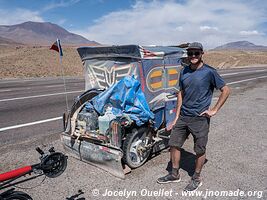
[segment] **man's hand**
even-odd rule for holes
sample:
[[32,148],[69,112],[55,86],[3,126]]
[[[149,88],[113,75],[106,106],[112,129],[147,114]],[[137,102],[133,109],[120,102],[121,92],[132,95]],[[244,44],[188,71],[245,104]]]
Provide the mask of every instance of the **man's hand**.
[[[167,131],[169,131],[174,127],[177,122],[179,118],[179,116],[176,116],[175,120],[171,123],[169,123],[169,124],[166,128]],[[179,110],[180,110],[180,109],[179,108]],[[180,113],[180,112],[179,111],[179,113]]]
[[217,112],[217,110],[210,109],[212,110],[207,110],[201,113],[200,116],[205,116],[210,118],[210,117],[214,116]]
[[225,102],[228,97],[230,93],[230,89],[229,87],[225,85],[225,86],[220,89],[221,93],[217,102],[213,108],[205,111],[200,114],[200,116],[205,116],[210,118],[211,117],[215,115],[219,110]]
[[176,118],[172,123],[168,123],[170,124],[166,127],[166,131],[170,131],[174,126],[176,123],[178,119]]

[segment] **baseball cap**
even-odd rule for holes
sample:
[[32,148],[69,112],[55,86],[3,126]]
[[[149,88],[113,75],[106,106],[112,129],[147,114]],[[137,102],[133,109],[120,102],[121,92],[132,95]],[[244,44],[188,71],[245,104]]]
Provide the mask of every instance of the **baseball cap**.
[[199,50],[203,51],[203,47],[201,43],[197,42],[192,42],[194,43],[190,43],[187,49],[187,50],[190,49],[201,49]]

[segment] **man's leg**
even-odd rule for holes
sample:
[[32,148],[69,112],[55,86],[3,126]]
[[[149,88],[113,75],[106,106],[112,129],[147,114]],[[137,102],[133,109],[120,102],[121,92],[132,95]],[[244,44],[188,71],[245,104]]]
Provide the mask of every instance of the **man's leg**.
[[[196,159],[196,162],[195,171],[189,184],[185,187],[185,191],[194,191],[198,189],[202,184],[201,178],[200,175],[206,158],[205,149],[207,141],[207,139],[203,139],[208,137],[206,137],[199,139],[204,141],[205,142],[200,144],[202,144],[202,150],[201,150],[197,148],[196,147],[198,144],[195,143]],[[196,151],[196,149],[197,149],[199,150]]]
[[206,146],[208,141],[209,123],[209,119],[204,117],[199,117],[201,118],[194,118],[190,124],[189,129],[192,134],[194,138],[194,150],[196,154],[196,162],[195,171],[190,182],[186,187],[185,190],[188,191],[193,191],[198,189],[202,184],[202,182],[200,176],[206,157]]
[[169,140],[170,152],[170,158],[172,162],[172,169],[170,173],[168,175],[158,178],[157,182],[161,184],[164,183],[174,182],[178,182],[182,179],[180,179],[179,170],[179,165],[181,154],[180,149],[182,146],[188,135],[186,124],[181,120],[179,118],[173,129],[172,130],[171,135]]
[[199,180],[201,171],[206,159],[206,153],[202,153],[204,154],[200,154],[196,155],[196,164],[195,169],[194,178],[198,178]]
[[200,173],[205,162],[206,158],[206,153],[202,154],[196,155],[196,163],[195,172]]
[[179,167],[180,157],[181,153],[180,152],[180,148],[172,146],[170,148],[170,156],[172,163],[172,168],[170,173],[165,176],[161,177],[157,179],[157,182],[161,184],[173,182],[180,182],[181,178],[180,180]]
[[179,168],[181,153],[180,148],[175,147],[171,147],[170,150],[171,159],[172,163],[172,173],[174,176],[178,176],[179,174]]

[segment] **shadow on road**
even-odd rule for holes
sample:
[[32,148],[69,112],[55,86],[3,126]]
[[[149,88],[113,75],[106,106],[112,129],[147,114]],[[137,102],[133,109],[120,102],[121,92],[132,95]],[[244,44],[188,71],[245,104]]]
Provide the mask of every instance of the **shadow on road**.
[[[181,149],[181,155],[180,164],[180,168],[184,170],[188,173],[189,176],[193,176],[195,169],[195,165],[196,155],[183,149]],[[170,173],[172,169],[172,163],[170,160],[167,165],[166,170]],[[206,164],[208,160],[206,158],[205,163]]]
[[79,198],[77,198],[81,195],[85,193],[81,190],[78,190],[78,193],[70,197],[67,197],[66,200],[85,200],[85,198],[83,197]]

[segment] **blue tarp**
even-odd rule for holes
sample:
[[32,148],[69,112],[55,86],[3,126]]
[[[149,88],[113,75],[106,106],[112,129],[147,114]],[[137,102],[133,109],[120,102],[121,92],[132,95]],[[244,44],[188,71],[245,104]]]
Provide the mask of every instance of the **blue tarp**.
[[92,99],[91,103],[87,103],[86,107],[90,108],[89,107],[93,106],[96,111],[102,115],[104,115],[106,106],[108,105],[112,107],[112,111],[116,116],[120,116],[123,114],[128,114],[131,119],[135,121],[138,126],[142,125],[150,119],[154,119],[154,114],[150,110],[148,103],[146,101],[144,93],[142,92],[140,82],[133,77],[127,76],[112,86],[102,93]]

